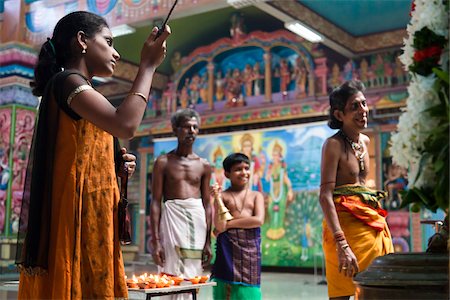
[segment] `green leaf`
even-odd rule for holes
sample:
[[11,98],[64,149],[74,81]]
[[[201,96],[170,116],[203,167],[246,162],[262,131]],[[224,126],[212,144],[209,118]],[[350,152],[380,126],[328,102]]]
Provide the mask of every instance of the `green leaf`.
[[432,68],[432,70],[437,76],[440,79],[446,83],[449,84],[449,73],[442,70],[438,68]]
[[439,172],[444,166],[444,162],[441,160],[437,160],[434,164],[434,170],[435,172]]

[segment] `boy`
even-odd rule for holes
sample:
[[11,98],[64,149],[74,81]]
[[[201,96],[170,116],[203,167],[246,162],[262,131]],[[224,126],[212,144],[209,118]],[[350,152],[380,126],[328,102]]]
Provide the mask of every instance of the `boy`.
[[367,189],[366,180],[369,173],[369,157],[368,150],[370,139],[361,132],[367,127],[368,110],[367,101],[363,93],[364,87],[360,81],[354,80],[346,82],[332,91],[330,95],[330,116],[329,125],[331,129],[340,129],[336,134],[327,139],[323,145],[321,167],[320,203],[325,217],[323,224],[323,247],[326,263],[326,272],[328,287],[328,296],[332,299],[347,299],[355,293],[355,287],[351,279],[355,273],[365,270],[376,257],[393,252],[393,247],[390,233],[385,219],[386,213],[381,207],[380,201],[386,193]]
[[[219,215],[215,213],[214,219],[215,231],[217,236],[216,257],[212,272],[212,278],[218,284],[213,289],[213,299],[261,299],[260,281],[261,265],[261,246],[260,227],[264,221],[264,200],[262,194],[249,188],[250,170],[250,159],[242,153],[233,153],[226,157],[223,163],[225,175],[231,182],[231,186],[222,193],[222,200],[234,218],[228,221],[220,220]],[[215,212],[218,211],[218,204],[215,200]],[[220,193],[219,187],[215,187],[215,192]]]

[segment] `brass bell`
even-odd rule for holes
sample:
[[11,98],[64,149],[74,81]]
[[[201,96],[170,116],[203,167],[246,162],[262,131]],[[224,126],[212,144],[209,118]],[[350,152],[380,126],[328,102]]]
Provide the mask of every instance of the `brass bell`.
[[221,195],[221,194],[219,191],[219,187],[217,183],[213,186],[214,198],[216,202],[217,200],[218,206],[218,212],[217,212],[221,221],[228,221],[232,219],[233,219],[233,217],[229,211],[229,210],[225,205],[223,202]]

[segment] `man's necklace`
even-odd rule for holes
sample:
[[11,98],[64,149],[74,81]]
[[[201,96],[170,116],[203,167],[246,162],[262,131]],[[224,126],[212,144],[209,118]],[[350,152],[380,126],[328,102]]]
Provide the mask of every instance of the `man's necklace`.
[[359,162],[359,165],[360,171],[364,171],[365,170],[364,163],[364,159],[366,152],[363,146],[363,144],[359,139],[358,143],[353,142],[342,130],[339,130],[340,134],[351,146],[355,155],[355,156]]
[[247,196],[248,188],[246,188],[243,200],[243,205],[242,203],[241,209],[238,208],[236,199],[233,192],[230,189],[230,193],[233,199],[234,203],[234,204],[236,208],[240,215],[245,206]]

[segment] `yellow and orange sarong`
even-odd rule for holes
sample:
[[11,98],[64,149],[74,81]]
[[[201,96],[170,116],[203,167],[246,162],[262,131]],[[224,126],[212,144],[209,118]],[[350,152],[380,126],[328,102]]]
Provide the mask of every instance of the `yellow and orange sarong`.
[[[385,219],[387,212],[381,208],[379,200],[385,196],[384,192],[376,191],[360,186],[354,186],[344,185],[336,188],[333,194],[334,201],[340,224],[349,245],[356,257],[359,265],[360,272],[365,270],[376,257],[394,252],[391,235]],[[355,294],[355,287],[351,278],[345,276],[339,272],[338,267],[339,263],[333,234],[328,228],[324,219],[323,224],[323,250],[325,255],[326,267],[326,273],[328,288],[328,297],[350,296]]]

